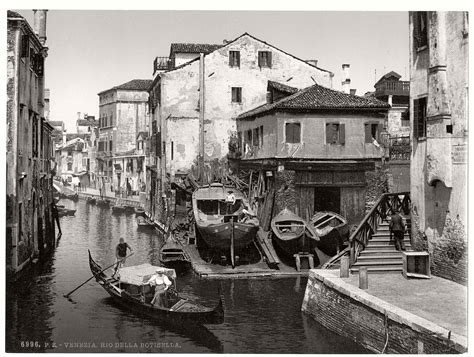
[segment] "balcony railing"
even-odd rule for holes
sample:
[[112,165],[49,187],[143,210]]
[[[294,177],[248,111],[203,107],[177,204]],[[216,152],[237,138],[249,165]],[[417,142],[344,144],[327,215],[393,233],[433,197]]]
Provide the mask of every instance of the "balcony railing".
[[392,95],[409,96],[410,88],[410,81],[386,81],[379,84],[376,89],[375,94],[376,97],[387,95]]
[[167,70],[172,69],[172,63],[170,58],[166,57],[156,57],[153,64],[153,74],[154,74],[158,71],[163,70]]

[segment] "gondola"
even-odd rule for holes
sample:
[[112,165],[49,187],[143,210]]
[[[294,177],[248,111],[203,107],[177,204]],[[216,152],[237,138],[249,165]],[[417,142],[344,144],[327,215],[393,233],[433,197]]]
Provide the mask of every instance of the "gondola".
[[143,216],[138,216],[136,218],[138,229],[153,229],[155,226],[153,222],[153,221],[150,220]]
[[134,208],[135,213],[137,217],[140,216],[145,216],[145,209],[144,209],[140,207],[135,207],[137,208]]
[[[234,188],[228,188],[219,183],[215,183],[208,186],[201,187],[192,194],[193,212],[196,225],[199,235],[209,248],[219,251],[230,252],[232,261],[235,254],[252,243],[259,228],[259,220],[254,216],[246,216],[243,212],[251,212],[249,205],[242,192]],[[226,203],[226,199],[230,190],[232,191],[235,198],[235,203],[230,205]]]
[[107,199],[103,198],[101,198],[96,200],[96,205],[102,207],[110,207],[110,203],[111,201]]
[[112,209],[112,213],[117,214],[121,214],[127,212],[126,207],[121,205],[114,205],[110,208]]
[[72,209],[68,209],[63,206],[62,207],[58,206],[57,205],[58,215],[60,217],[67,216],[71,216],[75,215],[76,210]]
[[92,274],[95,276],[96,280],[119,305],[132,311],[139,314],[144,314],[151,318],[177,323],[182,323],[193,322],[201,324],[223,324],[224,314],[222,295],[215,307],[207,307],[191,300],[180,297],[173,286],[170,290],[165,299],[165,306],[155,306],[150,303],[153,297],[153,293],[150,286],[146,283],[151,276],[159,269],[163,271],[173,282],[176,278],[175,270],[153,266],[147,263],[136,266],[121,268],[118,272],[119,278],[113,277],[103,272],[101,266],[94,261],[89,250],[89,263]]
[[271,226],[273,233],[273,241],[286,253],[290,255],[305,252],[313,253],[319,240],[319,238],[310,225],[302,218],[298,216],[286,208],[271,220]]
[[164,266],[176,270],[179,274],[187,270],[191,267],[191,260],[188,254],[184,249],[183,245],[171,234],[170,234],[163,245],[160,250],[159,257],[160,262]]
[[320,242],[318,242],[318,248],[325,253],[333,257],[337,252],[341,250],[344,243],[349,237],[349,227],[347,221],[343,216],[331,211],[321,211],[316,213],[311,219],[310,222],[315,232],[320,237]]

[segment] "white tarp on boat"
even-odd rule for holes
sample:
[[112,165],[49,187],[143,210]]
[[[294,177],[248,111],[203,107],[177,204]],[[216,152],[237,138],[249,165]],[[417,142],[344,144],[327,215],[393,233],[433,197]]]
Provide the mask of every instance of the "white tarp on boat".
[[152,275],[156,273],[157,270],[164,271],[162,272],[170,278],[176,279],[176,274],[174,269],[170,269],[162,267],[154,266],[148,263],[145,263],[140,265],[121,268],[119,270],[120,281],[124,283],[136,285],[141,285],[146,284]]

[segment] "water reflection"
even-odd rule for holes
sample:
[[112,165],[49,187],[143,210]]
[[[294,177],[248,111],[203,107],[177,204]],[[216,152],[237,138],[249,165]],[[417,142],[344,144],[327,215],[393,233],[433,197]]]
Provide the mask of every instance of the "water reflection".
[[[62,296],[90,277],[87,249],[90,249],[95,260],[102,266],[110,265],[115,259],[115,246],[122,236],[133,248],[136,253],[127,260],[127,266],[147,262],[158,265],[159,248],[163,243],[162,237],[152,231],[137,231],[134,214],[112,215],[111,210],[87,204],[83,201],[74,202],[63,199],[64,206],[77,210],[75,216],[60,218],[63,233],[51,262],[37,269],[24,283],[8,288],[7,301],[7,351],[28,352],[141,352],[186,353],[213,352],[236,353],[348,353],[367,352],[353,343],[326,330],[300,312],[307,278],[258,280],[200,280],[191,271],[178,279],[177,286],[182,295],[198,300],[205,305],[212,306],[218,302],[220,285],[225,299],[225,322],[219,325],[177,327],[165,322],[158,322],[143,316],[136,315],[117,306],[103,289],[93,280],[72,294],[73,304]],[[39,341],[41,348],[21,348],[20,343],[27,340]]]

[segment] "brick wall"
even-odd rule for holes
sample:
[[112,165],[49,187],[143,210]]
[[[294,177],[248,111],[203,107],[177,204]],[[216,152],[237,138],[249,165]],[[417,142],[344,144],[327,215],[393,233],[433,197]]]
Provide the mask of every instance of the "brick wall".
[[407,354],[420,353],[459,353],[463,348],[438,336],[430,330],[421,327],[419,332],[404,324],[402,319],[391,313],[386,315],[368,305],[356,300],[350,292],[343,293],[316,277],[314,269],[310,273],[303,303],[302,311],[308,314],[326,328],[350,339],[370,350],[379,353],[383,351],[386,341],[386,332],[389,337],[385,353],[403,353]]

